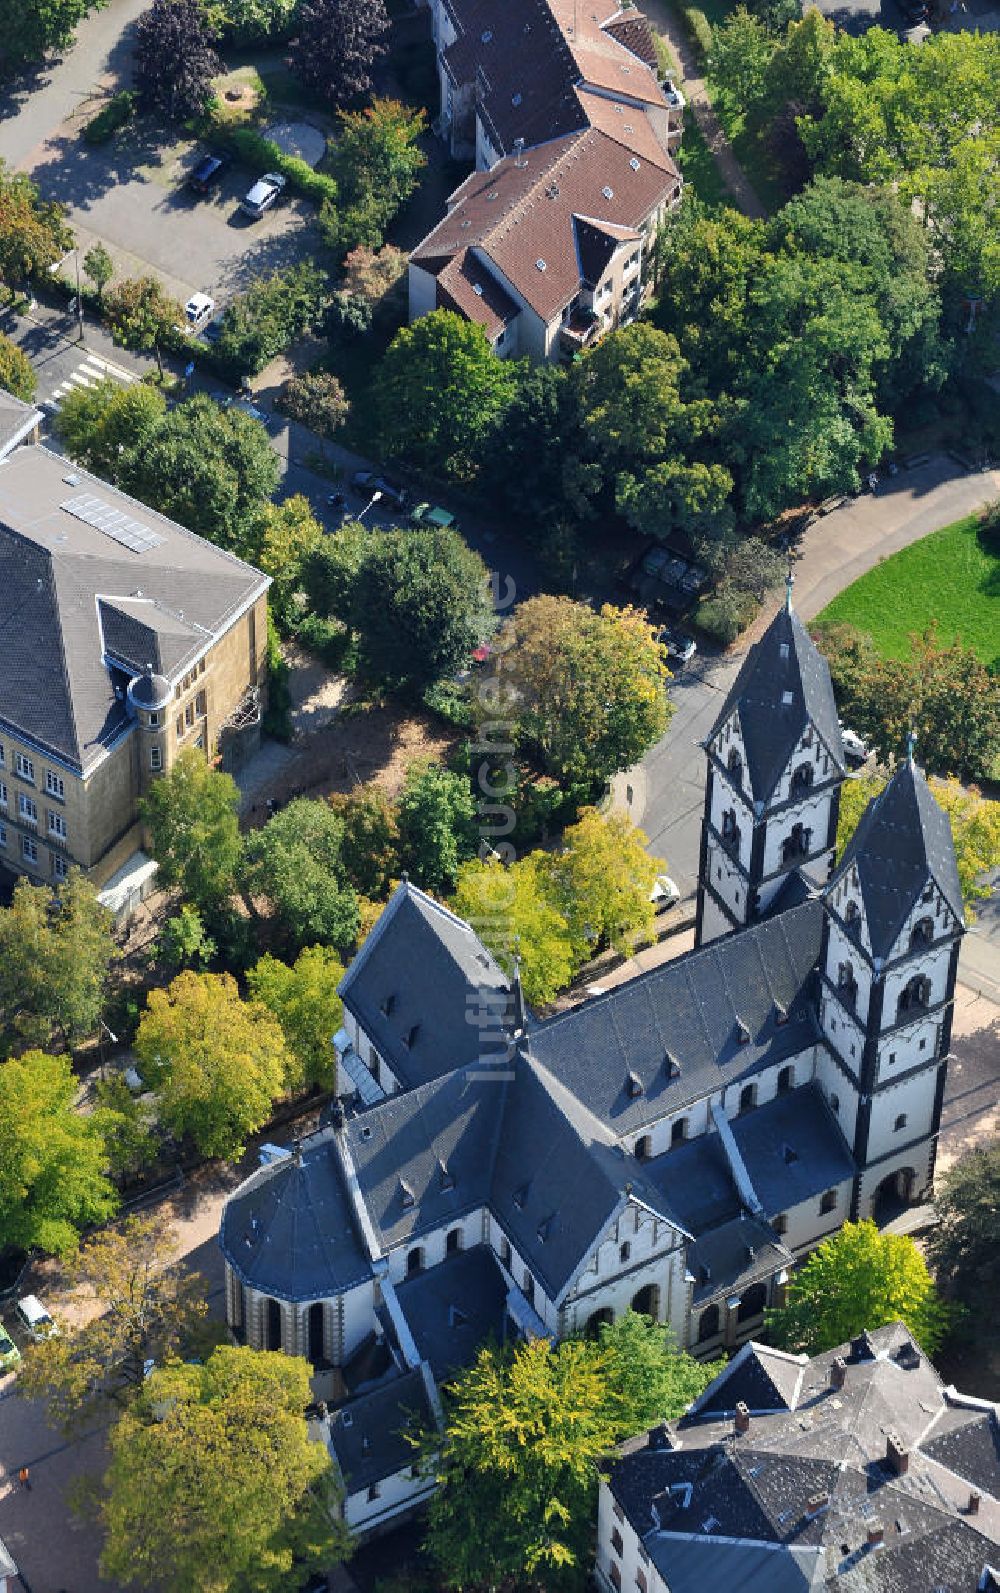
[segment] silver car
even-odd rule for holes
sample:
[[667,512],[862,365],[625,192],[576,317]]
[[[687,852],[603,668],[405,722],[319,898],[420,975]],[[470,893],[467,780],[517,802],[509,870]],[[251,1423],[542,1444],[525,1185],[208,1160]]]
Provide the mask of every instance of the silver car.
[[241,203],[240,210],[253,219],[260,219],[274,204],[286,186],[286,179],[282,174],[272,172],[266,174],[256,182]]

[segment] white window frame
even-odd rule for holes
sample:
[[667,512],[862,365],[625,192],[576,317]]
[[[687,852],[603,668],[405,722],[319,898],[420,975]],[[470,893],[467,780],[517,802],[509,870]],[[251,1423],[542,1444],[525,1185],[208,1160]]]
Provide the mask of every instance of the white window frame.
[[7,828],[5,823],[0,822],[0,848],[6,848],[7,844]]
[[61,801],[65,799],[65,783],[63,777],[50,769],[46,769],[46,783],[45,787],[47,795],[54,797]]
[[162,768],[162,750],[158,747],[151,747],[149,755],[149,765],[151,772],[161,772]]
[[65,818],[60,812],[49,811],[47,815],[47,829],[49,834],[65,841],[67,837],[67,827]]
[[27,823],[37,825],[38,817],[37,804],[33,798],[22,791],[18,796],[18,815],[21,820]]
[[67,877],[69,865],[67,859],[61,854],[55,852],[52,856],[52,867],[53,877],[58,880],[63,880]]
[[18,752],[15,757],[15,766],[17,775],[22,779],[33,784],[35,777],[33,760],[23,753]]
[[32,837],[24,834],[21,839],[22,843],[21,851],[25,861],[35,864],[38,862],[38,848],[37,841]]

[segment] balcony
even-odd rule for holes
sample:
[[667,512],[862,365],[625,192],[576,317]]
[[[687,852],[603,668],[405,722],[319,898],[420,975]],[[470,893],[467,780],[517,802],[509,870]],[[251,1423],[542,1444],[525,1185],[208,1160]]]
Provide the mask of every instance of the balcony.
[[563,352],[571,354],[578,352],[589,346],[601,333],[601,319],[592,309],[576,308],[565,323],[560,328],[560,341]]

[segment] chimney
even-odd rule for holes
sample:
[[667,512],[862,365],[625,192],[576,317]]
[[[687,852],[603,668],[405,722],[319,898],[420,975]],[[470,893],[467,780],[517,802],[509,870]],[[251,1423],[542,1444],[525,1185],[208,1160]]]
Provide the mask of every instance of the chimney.
[[889,1433],[886,1438],[886,1449],[885,1462],[896,1476],[902,1476],[906,1474],[909,1468],[909,1452],[897,1435]]
[[740,1401],[735,1408],[735,1430],[736,1434],[744,1434],[748,1432],[750,1428],[750,1412],[748,1407],[744,1401]]
[[515,167],[522,167],[526,164],[522,158],[525,145],[525,139],[519,136],[514,139],[513,146]]
[[847,1368],[846,1363],[843,1357],[837,1355],[831,1363],[830,1372],[830,1387],[834,1390],[840,1390],[844,1388],[846,1380]]
[[868,1551],[872,1551],[882,1546],[884,1537],[883,1527],[872,1524],[868,1529],[866,1542]]
[[978,1514],[981,1500],[981,1494],[973,1489],[970,1493],[966,1509],[966,1514],[970,1516],[974,1516]]

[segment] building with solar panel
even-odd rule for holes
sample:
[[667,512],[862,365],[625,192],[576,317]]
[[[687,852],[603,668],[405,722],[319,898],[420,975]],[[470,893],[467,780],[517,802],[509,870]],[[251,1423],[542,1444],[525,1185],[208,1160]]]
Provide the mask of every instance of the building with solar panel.
[[41,446],[21,446],[0,461],[0,866],[43,881],[58,882],[76,864],[92,878],[114,910],[132,905],[154,870],[144,853],[136,806],[152,780],[170,768],[183,748],[192,747],[212,758],[233,722],[259,722],[262,693],[266,690],[267,576]]

